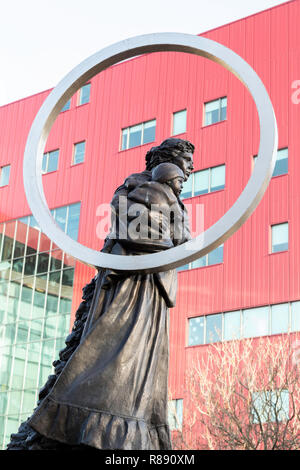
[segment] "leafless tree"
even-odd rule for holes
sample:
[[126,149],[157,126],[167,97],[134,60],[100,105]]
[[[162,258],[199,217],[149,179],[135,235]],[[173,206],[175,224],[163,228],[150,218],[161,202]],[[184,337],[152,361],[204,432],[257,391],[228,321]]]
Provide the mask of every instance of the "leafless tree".
[[221,342],[200,347],[200,351],[187,372],[187,387],[185,399],[184,416],[182,429],[175,432],[173,436],[173,448],[207,449],[214,450],[285,450],[300,449],[300,348],[295,334],[286,335]]

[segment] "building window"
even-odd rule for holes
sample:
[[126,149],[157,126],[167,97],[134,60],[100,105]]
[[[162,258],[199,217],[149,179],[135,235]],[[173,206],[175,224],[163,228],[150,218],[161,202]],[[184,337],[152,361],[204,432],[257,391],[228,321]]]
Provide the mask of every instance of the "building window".
[[252,393],[252,401],[251,405],[252,409],[251,411],[253,422],[254,424],[272,422],[280,422],[288,420],[289,416],[289,392],[285,388],[280,390],[265,390]]
[[289,250],[288,249],[288,223],[281,223],[283,224],[279,224],[271,226],[271,253],[275,253],[285,251]]
[[183,185],[183,189],[181,195],[182,199],[188,198],[221,190],[225,188],[225,165],[220,165],[218,166],[198,171],[192,173],[187,181]]
[[59,150],[56,150],[45,153],[44,153],[43,157],[42,166],[42,173],[44,174],[52,172],[57,170],[58,168]]
[[[1,371],[0,404],[0,448],[4,448],[10,438],[10,434],[17,432],[19,423],[31,413],[36,404],[39,391],[53,372],[52,362],[57,359],[59,351],[65,347],[65,338],[69,331],[73,291],[75,260],[61,250],[42,232],[33,216],[28,216],[0,224],[0,349]],[[80,203],[56,208],[51,211],[54,218],[63,230],[74,239],[77,240],[80,211]]]
[[79,106],[88,103],[90,100],[90,94],[91,84],[89,83],[85,85],[79,90],[79,95],[78,104]]
[[230,312],[226,312],[226,314],[224,314],[224,328],[223,337],[224,341],[239,339],[240,339],[241,335],[241,312],[239,311],[234,311]]
[[177,399],[175,400],[170,400],[168,403],[168,419],[170,430],[178,430],[182,429],[183,413],[183,399]]
[[208,344],[222,341],[223,322],[223,318],[222,314],[214,314],[212,315],[202,316],[189,319],[189,332],[188,345],[191,346],[204,344]]
[[172,135],[176,135],[181,134],[186,132],[186,126],[187,110],[183,110],[173,113],[173,126]]
[[178,268],[177,267],[177,271],[181,271],[209,266],[222,263],[223,261],[223,249],[224,245],[222,244],[214,250],[211,251],[211,252],[204,256],[192,262]]
[[132,126],[122,129],[121,150],[124,150],[155,141],[156,119],[149,121]]
[[[288,172],[288,148],[282,148],[277,151],[276,161],[272,176],[273,177],[285,174],[289,173]],[[254,165],[256,163],[257,155],[253,157],[254,161]]]
[[9,184],[10,170],[11,166],[10,165],[6,165],[0,168],[0,187],[3,187],[8,185]]
[[73,159],[73,165],[75,165],[84,162],[85,152],[85,141],[84,141],[74,144]]
[[300,301],[296,301],[289,303],[285,303],[226,312],[189,318],[188,323],[188,345],[192,346],[211,343],[212,342],[227,341],[245,338],[251,338],[270,335],[281,334],[291,332],[300,331]]
[[205,103],[204,108],[204,126],[210,125],[219,122],[226,120],[227,114],[227,97],[223,97],[216,100],[215,100]]
[[73,239],[77,241],[78,233],[80,212],[80,208],[81,204],[80,203],[76,203],[68,206],[64,206],[51,210],[51,213],[54,219],[61,229],[62,230]]
[[69,205],[68,208],[68,212],[66,222],[66,226],[65,230],[67,235],[74,240],[77,240],[78,236],[79,225],[80,211],[80,203],[74,203],[76,204]]
[[71,99],[69,99],[62,109],[61,112],[62,112],[66,111],[70,109],[71,101]]
[[204,344],[204,323],[205,319],[204,315],[199,317],[191,318],[189,320],[189,329],[188,344],[189,346],[198,345]]
[[243,337],[246,338],[260,336],[269,335],[269,306],[265,307],[261,307],[249,309],[244,309],[242,319],[243,327]]
[[205,342],[208,343],[212,343],[222,341],[222,314],[213,314],[215,315],[210,315],[206,316]]

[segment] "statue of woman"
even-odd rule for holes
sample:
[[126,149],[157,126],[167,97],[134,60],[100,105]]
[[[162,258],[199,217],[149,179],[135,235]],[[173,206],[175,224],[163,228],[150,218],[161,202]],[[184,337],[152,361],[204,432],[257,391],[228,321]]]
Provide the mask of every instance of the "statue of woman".
[[[168,308],[175,305],[177,282],[176,270],[147,274],[131,274],[101,268],[93,284],[92,299],[87,317],[72,349],[72,353],[48,388],[44,389],[37,408],[26,423],[27,429],[35,429],[35,445],[27,445],[28,449],[40,449],[37,436],[42,436],[42,440],[57,443],[57,448],[62,445],[101,449],[146,450],[172,449],[167,414],[168,393],[169,321]],[[103,250],[112,254],[131,256],[156,252],[183,243],[190,238],[185,209],[179,197],[179,183],[172,180],[187,180],[193,168],[193,157],[194,147],[190,142],[179,139],[168,139],[159,146],[153,148],[146,154],[146,170],[141,173],[132,175],[116,190],[112,202],[115,222],[110,235],[106,240]],[[128,215],[134,204],[140,205],[151,218],[151,208],[149,204],[152,200],[156,203],[162,201],[182,216],[183,229],[179,238],[175,239],[174,217],[170,219],[170,230],[165,238],[160,237],[159,228],[157,233],[146,239],[137,232],[134,237],[128,229],[126,239],[120,233],[121,224],[120,201],[121,196],[128,201]],[[165,162],[171,162],[170,169],[153,170]],[[127,218],[127,230],[134,219],[134,214]],[[13,442],[7,447],[14,449]]]

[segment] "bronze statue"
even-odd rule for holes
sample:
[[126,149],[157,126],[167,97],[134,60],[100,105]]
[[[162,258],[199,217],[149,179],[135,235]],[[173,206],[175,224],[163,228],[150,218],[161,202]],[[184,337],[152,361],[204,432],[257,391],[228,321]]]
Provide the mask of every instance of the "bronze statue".
[[[98,274],[84,290],[83,301],[77,312],[72,332],[65,341],[67,346],[60,354],[60,360],[54,362],[55,375],[50,376],[47,383],[40,392],[38,406],[31,417],[20,426],[18,434],[12,435],[8,449],[59,449],[67,446],[73,449],[113,449],[136,450],[171,449],[171,441],[167,418],[168,386],[168,331],[169,327],[168,308],[175,305],[177,285],[177,270],[150,274],[128,274],[101,268]],[[126,256],[139,255],[164,250],[184,242],[190,238],[185,208],[179,197],[183,181],[187,180],[193,168],[193,157],[194,147],[190,142],[179,139],[166,139],[160,146],[152,148],[146,155],[146,170],[128,177],[115,193],[112,202],[114,220],[111,231],[104,244],[103,251]],[[126,200],[126,215],[120,203],[122,197]],[[138,223],[142,216],[147,223]]]

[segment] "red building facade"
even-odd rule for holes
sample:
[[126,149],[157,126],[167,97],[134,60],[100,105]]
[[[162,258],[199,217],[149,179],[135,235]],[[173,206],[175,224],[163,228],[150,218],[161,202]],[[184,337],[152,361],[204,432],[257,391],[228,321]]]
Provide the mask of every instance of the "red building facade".
[[[99,206],[110,201],[115,188],[130,174],[145,169],[145,152],[173,134],[173,124],[181,116],[179,137],[189,140],[195,145],[194,163],[195,173],[207,170],[206,177],[216,168],[223,167],[224,180],[219,188],[211,186],[200,194],[185,199],[190,205],[204,204],[204,228],[208,228],[224,214],[238,197],[250,177],[259,143],[259,127],[255,106],[247,90],[231,73],[206,59],[182,53],[149,53],[117,65],[92,78],[82,105],[78,91],[72,98],[68,109],[60,113],[50,133],[45,152],[59,151],[52,171],[46,156],[43,182],[49,207],[55,209],[80,203],[78,242],[95,249],[100,249],[103,242],[97,235],[97,225],[101,219]],[[223,339],[231,339],[229,313],[235,312],[235,327],[241,337],[268,335],[299,330],[298,308],[300,297],[300,230],[299,139],[300,111],[297,93],[297,81],[300,77],[299,27],[300,17],[300,0],[295,0],[202,34],[234,50],[251,65],[263,81],[270,95],[277,119],[281,154],[283,169],[272,179],[263,199],[252,216],[224,245],[223,249],[213,261],[204,260],[201,267],[190,266],[178,273],[179,287],[176,307],[170,311],[170,392],[174,400],[185,399],[185,374],[196,352],[209,347],[209,334],[217,325]],[[23,187],[22,170],[24,147],[32,121],[49,91],[0,107],[0,170],[6,178],[4,168],[10,165],[8,184],[0,186],[0,224],[30,216]],[[155,138],[149,142],[127,148],[122,139],[122,130],[127,129],[133,134],[135,125],[155,121]],[[81,299],[82,288],[94,274],[94,270],[77,262],[74,273],[70,328]],[[26,410],[21,413],[10,411],[9,404],[2,410],[4,442],[26,415]],[[223,111],[209,123],[204,120],[210,116],[208,103],[212,103],[226,97]],[[258,330],[253,329],[252,309],[265,306],[264,322]],[[12,395],[12,386],[3,382],[1,392]],[[279,321],[274,313],[277,305],[284,305]],[[197,319],[199,324],[193,337],[191,319]],[[84,143],[76,155],[76,144]],[[23,378],[22,401],[26,389]],[[18,344],[17,332],[12,344]],[[8,424],[10,416],[16,419]],[[176,116],[178,111],[187,111]]]

